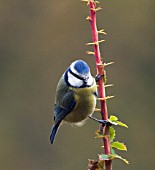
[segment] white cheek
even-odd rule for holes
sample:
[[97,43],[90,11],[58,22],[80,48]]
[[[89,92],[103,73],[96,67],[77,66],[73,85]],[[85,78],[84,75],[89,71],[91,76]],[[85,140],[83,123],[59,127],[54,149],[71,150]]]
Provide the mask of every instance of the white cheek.
[[79,87],[83,85],[83,81],[81,80],[80,80],[68,72],[68,81],[71,86],[75,87]]
[[94,78],[90,75],[88,80],[87,85],[90,86],[94,83]]

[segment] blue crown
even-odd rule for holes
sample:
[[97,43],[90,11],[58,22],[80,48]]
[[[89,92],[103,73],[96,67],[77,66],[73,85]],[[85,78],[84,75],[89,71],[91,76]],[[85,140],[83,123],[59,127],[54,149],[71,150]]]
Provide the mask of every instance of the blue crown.
[[75,61],[74,69],[80,74],[82,75],[83,74],[88,74],[90,70],[89,71],[89,67],[86,62],[85,62],[81,60],[76,60],[78,61]]

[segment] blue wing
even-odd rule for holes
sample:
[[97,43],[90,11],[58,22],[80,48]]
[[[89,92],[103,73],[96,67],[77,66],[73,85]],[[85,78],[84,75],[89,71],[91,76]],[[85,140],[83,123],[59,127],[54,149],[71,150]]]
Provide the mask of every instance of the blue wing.
[[54,111],[54,120],[55,122],[52,128],[51,134],[50,136],[50,140],[52,144],[53,144],[55,137],[56,134],[60,124],[63,119],[66,115],[72,111],[76,104],[75,100],[74,99],[74,92],[72,91],[68,91],[63,97],[60,103],[61,103],[61,105],[59,104],[55,104]]

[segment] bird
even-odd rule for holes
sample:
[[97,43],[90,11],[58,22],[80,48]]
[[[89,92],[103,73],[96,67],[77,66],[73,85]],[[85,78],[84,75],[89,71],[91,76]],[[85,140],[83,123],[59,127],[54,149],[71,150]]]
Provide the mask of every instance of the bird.
[[73,125],[82,126],[88,118],[92,115],[94,111],[96,106],[97,90],[97,85],[95,79],[91,74],[90,69],[88,65],[85,61],[81,60],[77,60],[73,62],[72,62],[65,72],[64,72],[59,81],[57,85],[55,97],[54,112],[54,124],[53,124],[51,132],[50,137],[51,144],[53,144],[57,132],[61,124],[65,122],[73,124]]

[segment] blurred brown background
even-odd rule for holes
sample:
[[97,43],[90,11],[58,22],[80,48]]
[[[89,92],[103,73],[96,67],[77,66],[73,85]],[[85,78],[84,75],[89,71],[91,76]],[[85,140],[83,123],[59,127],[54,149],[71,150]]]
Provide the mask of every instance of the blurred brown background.
[[[88,62],[92,70],[93,75],[96,75],[93,57],[86,55],[85,50],[91,50],[91,47],[84,46],[87,42],[91,42],[91,37],[89,23],[85,19],[89,12],[88,7],[79,0],[60,0],[56,1],[52,0],[26,0],[0,0],[0,116],[0,170],[86,170],[87,166],[88,158],[97,159],[97,154],[102,152],[101,146],[103,141],[94,139],[94,131],[98,128],[98,124],[89,119],[84,127],[78,128],[67,125],[61,126],[54,145],[50,146],[49,137],[53,120],[53,107],[56,84],[59,78],[71,62],[77,59],[82,59]],[[108,101],[109,113],[117,115],[120,119],[128,124],[129,129],[121,128],[117,128],[117,135],[116,140],[123,141],[128,145],[128,152],[118,152],[130,161],[130,165],[126,165],[123,161],[115,160],[113,163],[115,170],[138,170],[155,169],[154,156],[155,131],[154,124],[154,112],[155,106],[154,102],[155,64],[155,44],[154,40],[155,36],[155,0],[132,0],[128,1],[116,0],[102,0],[101,4],[104,9],[98,13],[98,26],[100,29],[104,28],[109,35],[105,37],[107,42],[100,46],[105,62],[114,61],[114,65],[107,68],[108,83],[113,83],[116,85],[107,89],[107,95],[115,95],[117,97]],[[95,113],[95,117],[99,117],[99,113]]]

